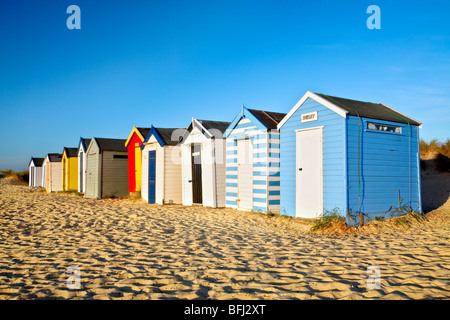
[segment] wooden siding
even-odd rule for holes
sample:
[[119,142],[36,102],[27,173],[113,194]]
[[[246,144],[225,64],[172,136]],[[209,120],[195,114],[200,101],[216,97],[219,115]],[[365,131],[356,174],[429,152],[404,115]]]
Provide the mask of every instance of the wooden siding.
[[141,152],[142,156],[142,160],[141,167],[142,167],[141,174],[142,174],[141,179],[141,198],[148,202],[149,201],[148,196],[148,165],[149,167],[148,160],[148,152],[151,150],[156,148],[156,146],[152,146],[147,144],[148,145],[145,145]]
[[161,147],[152,135],[142,150],[142,174],[141,197],[148,202],[148,167],[149,169],[148,155],[149,151],[156,150],[156,165],[155,202],[158,204],[181,204],[182,202],[181,166],[180,153],[180,146],[168,146],[168,145]]
[[190,144],[184,144],[181,146],[182,176],[182,204],[188,206],[192,205],[192,199],[193,195],[192,190],[192,184],[188,181],[192,180],[191,159],[191,148]]
[[[347,122],[348,194],[349,210],[355,213],[362,212],[368,215],[368,220],[372,220],[377,216],[384,216],[391,206],[398,207],[399,195],[403,201],[401,205],[408,205],[414,210],[421,212],[420,187],[419,131],[417,126],[410,126],[400,123],[349,116]],[[390,125],[401,126],[402,134],[367,130],[367,121]]]
[[156,167],[156,171],[155,180],[156,178],[155,187],[155,202],[159,204],[163,204],[164,195],[165,175],[165,169],[164,160],[165,149],[156,143],[156,161],[155,165]]
[[64,152],[62,159],[62,164],[65,166],[63,167],[61,176],[62,182],[62,187],[63,191],[74,191],[78,190],[78,158],[76,157],[67,157],[65,153]]
[[61,179],[62,169],[62,163],[60,162],[49,162],[50,174],[49,178],[50,184],[49,192],[53,192],[62,191]]
[[164,146],[164,197],[163,199],[165,204],[182,204],[182,194],[181,157],[181,147],[177,145],[178,146]]
[[86,160],[87,162],[86,150],[79,148],[77,165],[78,169],[77,177],[78,185],[78,192],[85,193],[86,187]]
[[41,187],[42,185],[42,173],[43,171],[42,166],[35,166],[32,164],[30,164],[29,169],[29,186],[36,187]]
[[[345,151],[345,118],[334,112],[312,99],[308,98],[304,103],[287,121],[280,129],[280,178],[280,204],[281,214],[292,216],[296,216],[296,134],[295,130],[323,126],[323,201],[324,211],[330,211],[336,208],[340,211],[342,215],[346,214],[347,207]],[[314,112],[318,111],[318,120],[309,122],[301,123],[301,114]]]
[[91,141],[91,142],[86,153],[87,154],[86,161],[86,184],[85,197],[92,198],[100,198],[99,187],[100,176],[99,173],[99,148],[95,142]]
[[216,197],[216,207],[225,207],[226,205],[226,144],[226,139],[217,139],[217,138],[213,140],[215,145],[214,146],[215,170],[215,177],[216,191],[215,189]]
[[123,196],[128,195],[128,158],[115,158],[114,155],[123,156],[127,156],[127,152],[109,151],[103,151],[101,155],[101,169],[100,167],[101,175],[101,197],[110,196]]
[[47,164],[47,159],[44,159],[44,161],[42,165],[42,179],[41,186],[44,188],[46,188],[46,180]]

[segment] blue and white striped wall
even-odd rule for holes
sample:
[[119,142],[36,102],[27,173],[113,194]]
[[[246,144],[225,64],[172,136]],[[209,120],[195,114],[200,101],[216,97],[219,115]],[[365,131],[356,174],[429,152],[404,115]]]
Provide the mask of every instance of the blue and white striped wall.
[[250,139],[253,151],[253,192],[252,196],[253,202],[253,209],[258,211],[279,213],[280,209],[280,136],[277,130],[270,131],[255,118],[251,115],[249,111],[244,108],[241,112],[240,117],[225,134],[226,138],[226,207],[238,208],[238,174],[237,159],[238,155],[237,146],[238,141],[242,139]]

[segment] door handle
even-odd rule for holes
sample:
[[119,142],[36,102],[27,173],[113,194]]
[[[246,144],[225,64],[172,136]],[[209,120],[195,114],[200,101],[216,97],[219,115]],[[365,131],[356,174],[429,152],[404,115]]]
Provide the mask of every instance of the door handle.
[[188,180],[189,183],[193,182],[191,181],[193,180]]
[[299,168],[299,171],[302,171],[302,168]]

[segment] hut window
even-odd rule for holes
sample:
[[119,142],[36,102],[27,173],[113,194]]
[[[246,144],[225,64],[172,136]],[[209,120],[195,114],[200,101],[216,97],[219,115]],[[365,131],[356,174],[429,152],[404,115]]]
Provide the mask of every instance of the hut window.
[[120,155],[114,154],[113,157],[113,159],[128,159],[128,156],[126,155]]
[[399,126],[390,125],[377,123],[371,122],[367,122],[367,129],[369,130],[385,132],[396,133],[402,134],[402,128]]

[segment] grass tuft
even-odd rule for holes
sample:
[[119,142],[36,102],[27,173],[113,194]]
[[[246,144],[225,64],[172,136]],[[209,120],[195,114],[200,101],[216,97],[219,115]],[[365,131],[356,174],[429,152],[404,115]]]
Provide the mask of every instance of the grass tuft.
[[338,231],[345,231],[348,227],[344,218],[340,214],[338,208],[331,211],[327,211],[320,215],[315,219],[313,221],[310,231],[314,232],[329,229],[334,229]]

